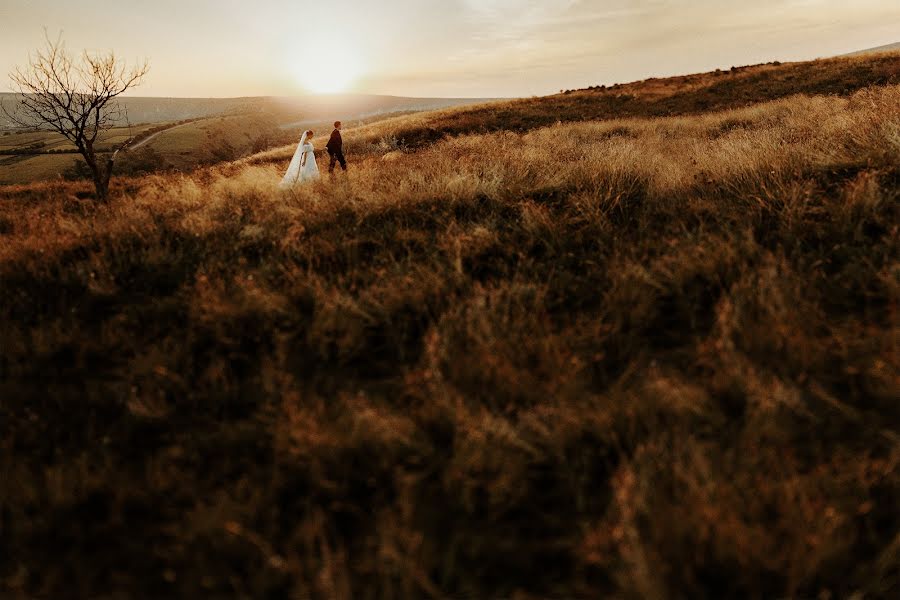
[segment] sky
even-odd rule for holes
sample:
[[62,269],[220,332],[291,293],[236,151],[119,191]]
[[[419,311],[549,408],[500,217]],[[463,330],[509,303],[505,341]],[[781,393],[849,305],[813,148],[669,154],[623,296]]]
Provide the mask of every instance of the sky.
[[54,37],[61,32],[70,50],[112,51],[127,61],[150,60],[151,72],[135,96],[216,97],[290,95],[344,91],[424,97],[505,97],[542,95],[569,89],[773,61],[805,60],[900,42],[900,0],[319,0],[0,0],[0,91],[9,91],[8,72],[29,61],[29,52],[42,45],[44,27]]

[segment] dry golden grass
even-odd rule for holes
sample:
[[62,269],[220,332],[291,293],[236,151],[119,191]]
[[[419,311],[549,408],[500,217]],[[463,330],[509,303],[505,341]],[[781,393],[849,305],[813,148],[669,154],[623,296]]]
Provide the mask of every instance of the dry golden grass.
[[[1,586],[11,596],[534,597],[888,597],[900,587],[900,432],[897,300],[900,289],[900,85],[869,88],[844,98],[798,96],[743,108],[691,116],[565,123],[518,132],[470,133],[411,150],[392,143],[397,120],[345,134],[359,145],[349,174],[283,193],[277,187],[290,147],[195,173],[117,180],[108,206],[77,199],[80,183],[7,187],[0,208],[0,440],[2,529]],[[406,117],[401,128],[429,127],[428,117]]]

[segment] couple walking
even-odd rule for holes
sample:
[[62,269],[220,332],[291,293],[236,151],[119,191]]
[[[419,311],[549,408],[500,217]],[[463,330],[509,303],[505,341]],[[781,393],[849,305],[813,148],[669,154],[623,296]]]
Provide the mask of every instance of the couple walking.
[[[314,180],[319,178],[319,172],[314,153],[315,149],[311,141],[314,135],[313,130],[307,130],[303,134],[286,173],[281,183],[281,188],[289,188],[296,184]],[[347,167],[343,151],[343,146],[341,132],[342,125],[339,120],[334,123],[334,128],[326,148],[330,158],[329,173],[333,173],[337,162],[345,172]]]

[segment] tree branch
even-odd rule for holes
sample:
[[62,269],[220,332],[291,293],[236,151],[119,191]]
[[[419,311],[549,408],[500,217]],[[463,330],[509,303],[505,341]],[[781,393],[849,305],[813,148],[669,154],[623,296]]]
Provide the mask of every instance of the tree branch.
[[99,197],[104,197],[109,174],[100,173],[93,146],[102,132],[122,119],[123,111],[116,98],[141,82],[150,69],[146,61],[130,69],[111,52],[105,55],[83,52],[77,64],[68,54],[61,36],[51,40],[45,29],[45,47],[36,52],[25,69],[17,67],[9,76],[20,96],[16,110],[13,114],[3,106],[3,112],[14,123],[22,127],[46,127],[62,135],[76,146],[92,170]]

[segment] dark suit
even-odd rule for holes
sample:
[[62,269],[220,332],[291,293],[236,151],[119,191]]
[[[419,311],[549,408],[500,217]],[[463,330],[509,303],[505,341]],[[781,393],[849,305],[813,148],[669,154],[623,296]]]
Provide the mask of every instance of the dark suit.
[[329,173],[333,173],[336,163],[339,162],[343,170],[346,171],[347,167],[342,147],[342,137],[339,130],[335,129],[332,133],[326,148],[330,157]]

